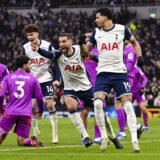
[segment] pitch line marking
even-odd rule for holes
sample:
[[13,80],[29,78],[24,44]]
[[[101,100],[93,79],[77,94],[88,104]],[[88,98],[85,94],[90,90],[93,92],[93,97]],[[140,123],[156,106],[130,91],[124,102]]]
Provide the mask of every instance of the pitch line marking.
[[29,155],[42,156],[40,155],[49,156],[58,156],[56,155],[61,156],[65,156],[63,155],[68,156],[97,156],[95,155],[102,156],[160,156],[160,154],[154,154],[156,153],[151,154],[145,153],[147,154],[143,153],[136,154],[134,153],[123,153],[125,154],[119,153],[107,154],[107,151],[106,154],[102,153],[103,152],[97,153],[93,153],[87,154],[89,153],[84,154],[86,153],[81,154],[79,153],[80,154],[76,153],[77,154],[73,153],[74,154],[70,153],[71,154],[63,153],[27,153],[29,152],[25,153],[13,153],[15,152],[11,153],[5,152],[1,152],[1,154],[14,155]]
[[[43,147],[37,147],[39,148],[33,147],[28,147],[22,148],[8,149],[1,149],[0,152],[9,151],[13,151],[28,150],[32,150],[43,149],[47,149],[54,148],[52,149],[57,148],[65,148],[80,147],[85,147],[82,145],[67,145],[63,146],[57,146]],[[160,142],[160,139],[156,140],[153,140],[139,141],[139,143],[147,143],[156,142]],[[130,142],[123,142],[121,143],[127,144],[128,143],[132,143]]]

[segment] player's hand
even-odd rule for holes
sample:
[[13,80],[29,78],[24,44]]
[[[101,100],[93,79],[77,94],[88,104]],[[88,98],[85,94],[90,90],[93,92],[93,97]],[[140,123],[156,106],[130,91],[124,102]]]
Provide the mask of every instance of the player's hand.
[[54,81],[53,82],[53,86],[58,87],[60,86],[60,82],[56,80]]
[[59,81],[55,80],[54,82],[53,80],[53,84],[52,82],[54,89],[55,93],[56,92],[61,83]]
[[94,57],[94,55],[90,53],[89,52],[88,58],[92,60]]
[[31,47],[32,51],[36,51],[37,52],[39,48],[38,47],[36,44],[32,43],[31,42]]
[[42,113],[38,111],[36,111],[35,114],[36,119],[41,119],[42,117]]
[[85,43],[86,36],[85,35],[81,35],[79,38],[78,44],[80,45],[85,44]]
[[144,88],[142,86],[139,91],[139,94],[140,96],[144,94]]
[[142,67],[144,64],[142,56],[139,56],[137,61],[137,65],[138,67]]

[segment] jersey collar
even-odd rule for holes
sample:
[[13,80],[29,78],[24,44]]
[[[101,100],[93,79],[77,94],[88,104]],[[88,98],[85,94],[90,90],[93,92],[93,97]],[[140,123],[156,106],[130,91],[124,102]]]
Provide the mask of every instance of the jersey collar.
[[73,52],[72,55],[66,57],[72,57],[75,53],[75,49],[76,48],[72,47],[73,48]]
[[108,32],[114,29],[115,27],[115,23],[112,28],[108,30],[102,29],[107,32]]

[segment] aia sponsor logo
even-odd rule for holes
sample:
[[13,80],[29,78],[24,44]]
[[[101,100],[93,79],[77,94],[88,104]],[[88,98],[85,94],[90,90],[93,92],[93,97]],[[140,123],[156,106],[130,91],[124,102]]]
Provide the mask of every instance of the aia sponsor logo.
[[101,51],[106,50],[107,51],[111,51],[116,49],[119,50],[119,48],[117,42],[112,43],[114,44],[110,43],[106,44],[107,43],[102,43],[101,50]]
[[69,66],[71,65],[66,65],[65,70],[64,68],[65,71],[68,70],[72,72],[75,72],[82,69],[80,65],[75,65]]
[[43,58],[39,58],[41,59],[31,59],[31,64],[36,64],[40,65],[41,64],[45,64],[45,62]]

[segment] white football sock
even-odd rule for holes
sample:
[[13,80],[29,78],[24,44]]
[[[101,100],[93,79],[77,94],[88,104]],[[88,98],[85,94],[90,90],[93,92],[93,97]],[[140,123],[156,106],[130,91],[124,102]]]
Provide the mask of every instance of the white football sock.
[[101,138],[107,138],[108,137],[106,132],[105,121],[103,109],[103,101],[100,99],[95,99],[94,102],[94,111],[96,120],[101,133]]
[[33,115],[32,120],[32,125],[33,131],[33,135],[37,137],[40,133],[38,127],[38,120],[37,120],[35,115]]
[[132,142],[138,142],[137,137],[137,130],[136,117],[135,112],[134,112],[132,103],[129,101],[128,101],[124,103],[123,106],[127,116],[127,120],[130,131],[131,132]]
[[88,133],[86,131],[82,120],[79,114],[75,111],[75,112],[70,113],[70,117],[73,123],[77,129],[83,136],[84,138],[89,137]]
[[50,122],[52,126],[52,139],[54,139],[58,141],[58,123],[56,110],[55,112],[50,114],[49,116]]

